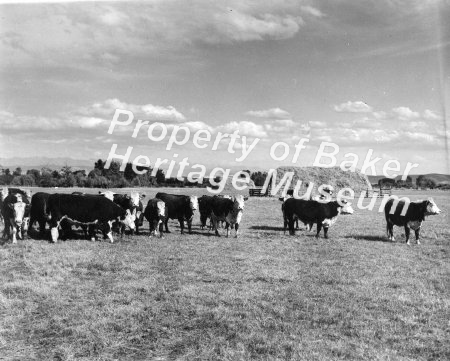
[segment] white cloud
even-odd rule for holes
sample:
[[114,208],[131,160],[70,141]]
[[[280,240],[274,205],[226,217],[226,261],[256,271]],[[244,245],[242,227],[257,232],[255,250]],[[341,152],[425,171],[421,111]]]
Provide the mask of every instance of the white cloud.
[[107,3],[99,2],[92,6],[77,2],[62,5],[45,3],[29,5],[12,5],[2,9],[2,29],[5,37],[0,45],[0,52],[13,64],[23,63],[30,64],[48,64],[59,65],[63,63],[78,65],[85,63],[91,65],[105,53],[114,54],[114,57],[133,55],[159,55],[163,52],[171,52],[184,48],[190,48],[197,43],[219,44],[237,42],[260,41],[268,39],[286,39],[295,36],[308,18],[318,18],[323,15],[320,10],[311,6],[299,6],[295,1],[275,2],[268,0],[245,2],[238,0],[230,0],[226,2],[205,0],[186,1],[112,2]]
[[416,119],[420,117],[420,114],[417,112],[413,111],[408,107],[400,106],[402,107],[393,108],[392,111],[400,120],[407,120]]
[[107,117],[111,119],[116,109],[121,109],[131,111],[135,118],[146,120],[173,122],[181,122],[186,120],[185,116],[172,106],[162,106],[150,104],[139,105],[123,102],[115,98],[113,99],[108,99],[100,103],[95,103],[91,106],[82,108],[79,112],[84,115]]
[[372,112],[373,108],[364,102],[362,101],[347,101],[349,102],[342,103],[338,105],[334,105],[334,110],[337,112],[360,113],[365,113]]
[[426,109],[423,114],[423,117],[428,120],[441,120],[442,118],[439,114],[431,110],[427,109]]
[[237,130],[239,130],[239,134],[249,136],[260,138],[264,138],[268,136],[263,126],[249,121],[242,121],[240,122],[232,121],[216,128],[216,130],[221,132],[232,133]]
[[270,119],[288,119],[291,117],[290,113],[284,110],[277,107],[278,108],[272,108],[265,110],[252,110],[245,113],[246,115],[259,118]]

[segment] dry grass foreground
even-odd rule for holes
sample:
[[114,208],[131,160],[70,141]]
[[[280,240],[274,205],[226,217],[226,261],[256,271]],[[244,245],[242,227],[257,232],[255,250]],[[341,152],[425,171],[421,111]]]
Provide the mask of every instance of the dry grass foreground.
[[[173,232],[162,239],[148,237],[148,226],[142,236],[127,236],[115,244],[74,240],[53,244],[40,240],[19,241],[19,245],[5,244],[0,247],[0,360],[179,360],[327,360],[331,359],[378,360],[444,360],[450,358],[450,289],[449,202],[446,193],[435,193],[434,197],[443,214],[426,219],[422,232],[422,246],[405,246],[401,229],[395,228],[397,243],[386,242],[384,215],[380,213],[357,210],[354,215],[340,218],[330,231],[331,240],[315,239],[312,233],[301,231],[294,237],[283,235],[280,202],[274,198],[251,199],[247,202],[240,238],[217,238],[198,228],[198,215],[193,235],[181,235],[175,222],[170,223]],[[157,192],[148,190],[147,197]],[[190,190],[177,190],[186,194]]]

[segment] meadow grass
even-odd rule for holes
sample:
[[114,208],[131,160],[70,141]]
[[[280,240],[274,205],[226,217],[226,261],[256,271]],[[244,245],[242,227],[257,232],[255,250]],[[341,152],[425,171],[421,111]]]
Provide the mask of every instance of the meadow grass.
[[[354,215],[340,217],[329,233],[330,239],[314,238],[314,232],[298,231],[296,236],[284,235],[282,230],[281,203],[275,198],[251,198],[247,201],[239,238],[216,237],[206,230],[200,230],[198,214],[191,235],[180,235],[177,221],[168,222],[172,232],[163,238],[149,237],[147,222],[142,235],[125,236],[113,245],[105,241],[91,242],[80,239],[51,244],[44,240],[27,239],[16,244],[4,243],[0,248],[0,359],[9,360],[324,360],[444,360],[450,358],[450,294],[449,197],[444,193],[435,193],[434,198],[444,213],[426,219],[422,232],[422,245],[405,246],[402,228],[395,228],[396,242],[387,242],[383,213],[356,210]],[[159,189],[146,191],[149,198]],[[191,190],[185,189],[176,192],[189,194]]]

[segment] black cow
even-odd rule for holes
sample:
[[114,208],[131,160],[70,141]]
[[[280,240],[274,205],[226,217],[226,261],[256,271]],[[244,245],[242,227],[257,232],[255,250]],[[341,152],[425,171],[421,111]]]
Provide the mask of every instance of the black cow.
[[119,206],[107,198],[94,195],[51,194],[48,199],[47,212],[50,216],[51,237],[53,242],[57,241],[59,233],[58,228],[63,220],[69,224],[80,226],[88,226],[91,239],[95,239],[95,231],[98,226],[102,226],[104,232],[108,237],[112,244],[113,240],[111,229],[113,221],[121,221],[132,229],[135,227],[130,212]]
[[149,200],[144,212],[145,218],[148,220],[150,229],[150,236],[153,231],[156,237],[158,230],[161,238],[163,235],[163,224],[165,223],[168,216],[168,209],[165,205],[164,201],[155,197],[154,199]]
[[[405,204],[405,201],[392,198],[390,198],[386,203],[384,208],[385,212],[387,236],[390,241],[395,241],[393,233],[393,226],[404,226],[406,239],[406,244],[410,246],[409,238],[410,232],[410,228],[414,230],[417,244],[420,244],[419,237],[420,230],[422,223],[425,219],[425,216],[440,214],[440,210],[432,198],[423,201],[411,202]],[[405,211],[402,208],[407,207]]]
[[235,229],[236,235],[234,236],[238,237],[239,225],[241,221],[245,204],[244,203],[248,198],[241,195],[237,195],[231,199],[228,198],[214,197],[211,203],[211,219],[213,223],[213,227],[215,231],[216,236],[220,236],[217,227],[219,221],[224,221],[228,238],[230,227]]
[[11,228],[12,230],[12,242],[17,244],[17,237],[22,240],[25,228],[23,222],[25,214],[26,208],[26,203],[22,199],[22,195],[19,193],[10,193],[3,199],[1,211],[4,221],[4,229],[3,238],[9,238]]
[[168,219],[178,219],[180,224],[181,232],[182,235],[184,232],[184,221],[187,221],[188,228],[188,232],[192,234],[191,228],[195,210],[197,210],[198,206],[198,198],[195,196],[179,195],[169,194],[161,192],[158,192],[155,197],[164,201],[165,205],[168,209],[168,213],[167,217],[165,221],[165,228],[167,233],[170,233],[168,226]]
[[50,195],[49,193],[41,192],[37,192],[32,196],[31,201],[30,219],[30,223],[29,227],[32,228],[35,222],[38,222],[39,226],[39,231],[40,237],[44,237],[46,227],[46,223],[49,221],[47,211],[47,207],[48,199]]
[[199,198],[198,199],[199,211],[200,215],[201,229],[203,229],[206,225],[207,221],[211,216],[213,196],[204,195]]
[[334,224],[339,214],[350,214],[354,212],[351,206],[346,204],[343,206],[336,201],[331,201],[326,203],[313,200],[306,200],[291,198],[285,201],[285,213],[288,220],[290,235],[295,235],[294,222],[294,217],[299,217],[297,218],[306,224],[317,224],[317,230],[316,237],[317,239],[323,226],[324,230],[324,237],[328,238],[327,232],[329,227]]

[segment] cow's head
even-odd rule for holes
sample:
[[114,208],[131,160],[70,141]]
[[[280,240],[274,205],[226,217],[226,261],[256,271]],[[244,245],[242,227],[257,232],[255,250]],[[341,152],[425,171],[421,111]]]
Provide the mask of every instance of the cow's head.
[[234,200],[233,207],[235,211],[243,211],[245,206],[245,201],[249,198],[242,195],[238,195],[234,197]]
[[434,201],[433,198],[428,198],[428,199],[426,202],[426,207],[425,214],[426,216],[433,215],[437,215],[441,212],[440,210]]
[[30,219],[29,217],[24,217],[22,223],[22,230],[24,231],[28,231],[29,227]]
[[9,206],[12,209],[13,213],[13,221],[15,225],[20,227],[22,224],[25,213],[26,203],[22,201],[22,197],[20,194],[16,194],[15,196],[16,200],[15,203],[10,203]]
[[131,192],[130,195],[131,200],[133,204],[133,206],[138,207],[139,205],[140,197],[139,192]]
[[127,209],[124,216],[120,218],[121,223],[122,223],[127,227],[128,227],[132,230],[136,229],[135,228],[135,222],[136,216],[134,212],[134,214],[128,209]]
[[165,203],[162,201],[157,201],[157,213],[158,217],[164,217],[165,215]]
[[114,201],[114,193],[112,191],[108,191],[104,192],[99,191],[99,194],[111,200],[112,201]]
[[198,208],[198,197],[196,196],[191,196],[193,195],[189,196],[189,200],[190,208],[193,212],[197,210]]
[[351,204],[347,202],[348,201],[342,199],[340,202],[342,204],[340,212],[342,214],[352,214],[354,213],[354,209],[352,208]]

